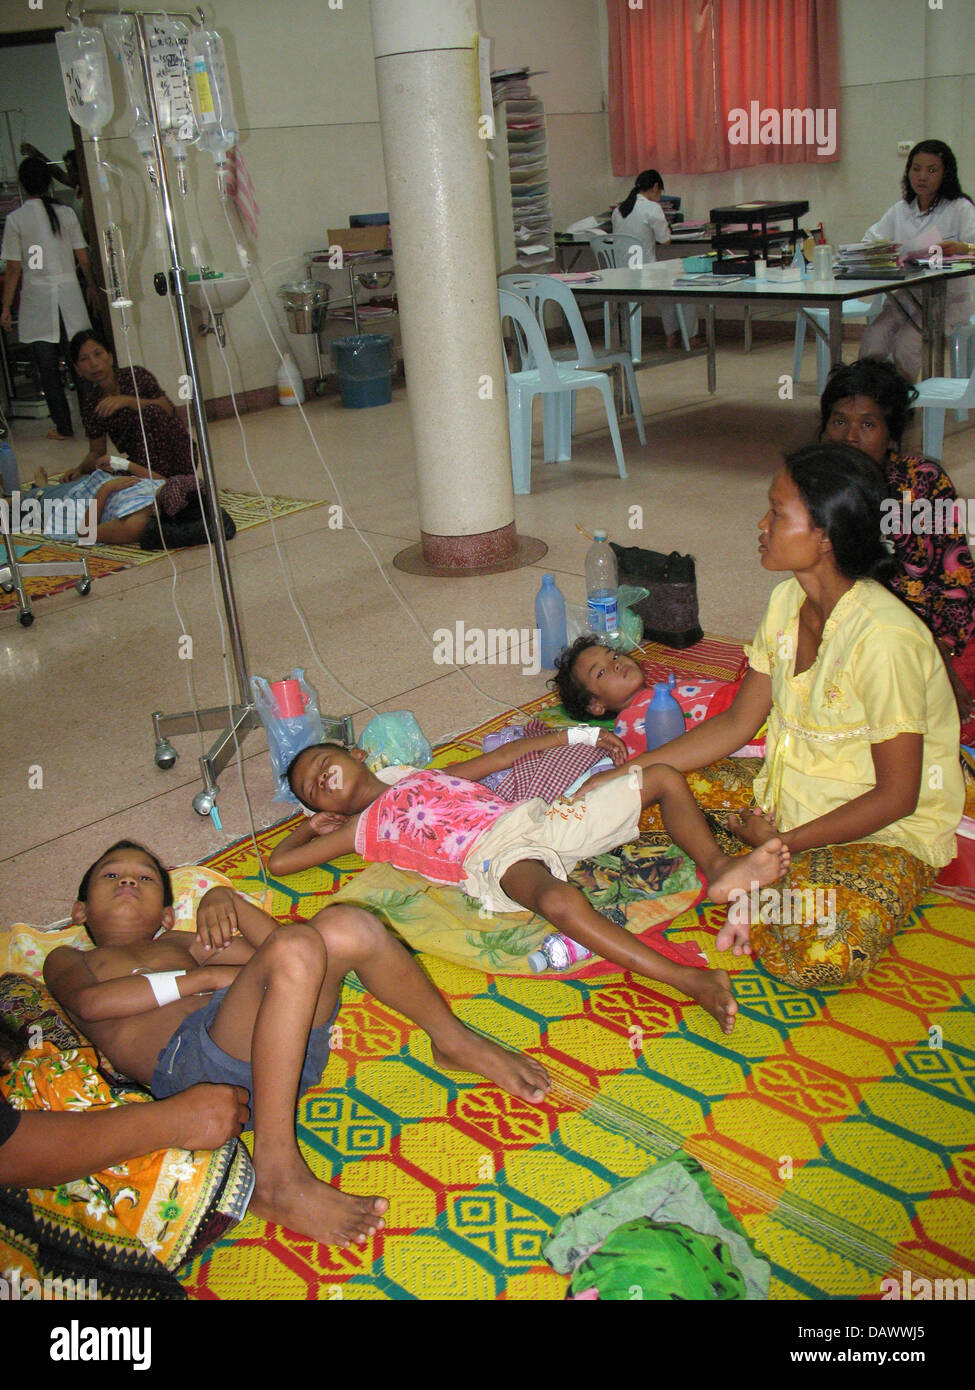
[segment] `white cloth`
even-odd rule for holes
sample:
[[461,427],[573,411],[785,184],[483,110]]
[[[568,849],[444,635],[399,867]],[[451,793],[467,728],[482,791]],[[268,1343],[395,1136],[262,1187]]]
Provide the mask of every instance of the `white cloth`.
[[[636,238],[642,246],[644,266],[656,262],[656,245],[667,245],[671,239],[670,228],[660,204],[637,193],[633,210],[624,219],[617,208],[612,212],[612,229],[614,235],[626,235]],[[679,331],[679,322],[676,304],[671,299],[652,302],[661,316],[665,333],[669,336]],[[683,305],[685,320],[689,337],[696,337],[698,330],[697,311],[690,305]],[[618,268],[637,269],[630,263],[629,254],[632,248],[625,247],[616,249],[615,259]]]
[[[863,241],[889,241],[908,251],[927,251],[932,246],[946,240],[975,243],[975,206],[966,197],[949,201],[938,201],[926,212],[919,211],[916,198],[911,204],[901,199],[864,233]],[[946,326],[949,330],[967,321],[972,311],[971,281],[967,277],[947,282],[946,297]],[[904,296],[902,301],[908,309],[911,302]]]
[[[42,341],[57,343],[61,337],[59,315],[63,318],[68,337],[91,326],[83,295],[77,279],[74,252],[87,246],[78,219],[71,209],[55,204],[55,212],[62,229],[60,236],[53,234],[45,207],[40,198],[31,198],[7,217],[0,252],[0,259],[21,262],[22,278],[18,325],[19,340],[23,343]],[[33,269],[29,263],[37,254],[34,248],[39,248],[41,268]]]

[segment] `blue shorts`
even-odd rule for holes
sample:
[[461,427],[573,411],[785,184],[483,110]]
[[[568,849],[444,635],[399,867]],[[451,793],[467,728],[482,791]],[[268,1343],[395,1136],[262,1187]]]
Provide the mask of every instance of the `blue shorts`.
[[[230,1056],[211,1039],[209,1028],[227,992],[225,988],[214,992],[207,1005],[186,1017],[159,1055],[149,1088],[156,1099],[164,1099],[201,1082],[241,1086],[253,1095],[252,1063]],[[338,1005],[328,1021],[310,1032],[299,1084],[299,1096],[319,1083],[326,1068],[330,1049],[330,1031],[338,1012]]]

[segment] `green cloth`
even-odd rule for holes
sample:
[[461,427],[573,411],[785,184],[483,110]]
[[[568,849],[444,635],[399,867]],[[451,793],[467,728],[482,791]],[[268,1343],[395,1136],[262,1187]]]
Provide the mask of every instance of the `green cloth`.
[[691,1157],[680,1153],[561,1219],[543,1253],[556,1271],[572,1275],[571,1293],[598,1286],[601,1298],[686,1299],[742,1298],[761,1301],[768,1297],[770,1266],[755,1253],[754,1247],[706,1171]]

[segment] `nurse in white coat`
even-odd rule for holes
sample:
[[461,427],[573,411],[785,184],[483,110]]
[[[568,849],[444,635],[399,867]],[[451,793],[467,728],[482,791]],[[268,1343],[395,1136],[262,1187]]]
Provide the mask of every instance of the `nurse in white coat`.
[[26,195],[26,202],[7,217],[0,254],[6,264],[0,325],[6,329],[12,328],[12,306],[18,285],[22,284],[18,323],[19,341],[31,345],[53,424],[48,438],[67,439],[73,434],[70,410],[61,381],[59,366],[60,349],[76,331],[92,327],[76,274],[75,261],[80,266],[91,289],[90,263],[81,227],[73,210],[55,203],[49,196],[51,177],[45,162],[29,157],[19,166],[18,177]]
[[[640,240],[643,253],[643,264],[648,265],[656,261],[655,247],[671,242],[671,232],[659,200],[663,190],[663,179],[656,169],[647,169],[639,174],[630,193],[612,213],[613,235],[624,234]],[[668,349],[676,348],[679,337],[679,324],[676,304],[668,299],[659,303],[660,311]],[[696,339],[698,333],[697,312],[688,306],[683,307],[689,338]],[[624,268],[633,268],[627,256],[617,254],[617,264]]]
[[[975,253],[975,205],[960,187],[955,156],[948,145],[935,139],[917,143],[908,156],[902,183],[903,198],[864,233],[863,241],[893,241],[905,252],[916,251],[926,256],[937,245],[945,255]],[[913,320],[909,323],[895,303],[887,302],[882,312],[865,331],[859,357],[892,357],[896,366],[910,381],[916,380],[920,370],[922,346],[918,311],[906,294],[897,297]],[[971,280],[961,278],[947,282],[945,326],[948,332],[969,320],[972,310]]]

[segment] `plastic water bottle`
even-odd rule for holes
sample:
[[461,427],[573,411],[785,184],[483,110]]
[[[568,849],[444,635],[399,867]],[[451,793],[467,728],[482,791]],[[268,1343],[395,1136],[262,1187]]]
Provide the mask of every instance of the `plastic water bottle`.
[[552,933],[543,940],[539,950],[527,957],[532,973],[540,973],[548,969],[564,970],[575,964],[591,957],[593,953],[587,948],[562,934]]
[[685,732],[686,726],[683,711],[671,692],[675,680],[672,674],[668,682],[655,683],[653,697],[646,710],[645,717],[646,745],[647,751],[651,751],[679,737]]
[[7,439],[0,434],[0,478],[2,478],[2,490],[10,495],[19,488],[19,471],[17,461],[13,450]]
[[539,632],[541,666],[546,669],[554,669],[557,657],[567,646],[567,627],[564,597],[556,585],[552,574],[546,573],[535,599],[534,609],[536,626]]
[[585,572],[588,602],[588,624],[592,632],[614,638],[619,635],[618,604],[618,572],[615,554],[608,544],[605,530],[595,530],[593,543],[587,553],[585,561]]
[[305,399],[305,394],[303,380],[299,369],[291,354],[285,354],[278,371],[277,381],[279,404],[286,406],[302,403]]

